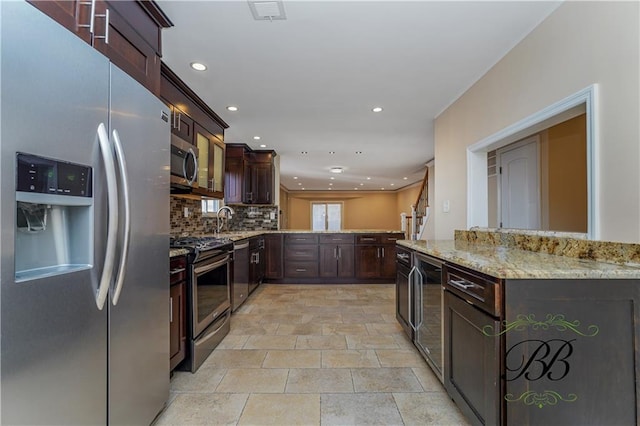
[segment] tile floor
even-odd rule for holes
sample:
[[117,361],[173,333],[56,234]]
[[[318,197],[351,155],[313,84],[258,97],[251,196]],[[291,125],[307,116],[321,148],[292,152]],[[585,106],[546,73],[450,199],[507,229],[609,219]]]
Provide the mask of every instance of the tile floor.
[[196,373],[176,372],[171,381],[171,399],[166,409],[158,419],[155,425],[456,425],[468,424],[433,373],[405,336],[395,318],[395,285],[272,285],[261,285],[232,317],[231,331]]

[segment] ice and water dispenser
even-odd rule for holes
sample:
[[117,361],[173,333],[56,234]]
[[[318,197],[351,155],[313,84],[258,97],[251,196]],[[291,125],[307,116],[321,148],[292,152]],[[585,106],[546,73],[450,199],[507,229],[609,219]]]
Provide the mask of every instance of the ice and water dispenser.
[[90,268],[93,262],[93,220],[92,167],[21,153],[17,153],[16,182],[15,277],[17,282],[57,275]]

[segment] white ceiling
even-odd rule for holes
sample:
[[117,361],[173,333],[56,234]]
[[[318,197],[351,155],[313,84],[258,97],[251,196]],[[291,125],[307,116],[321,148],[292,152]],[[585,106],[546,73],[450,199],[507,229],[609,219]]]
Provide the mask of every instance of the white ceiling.
[[[245,143],[257,150],[262,142],[280,155],[281,184],[291,190],[354,190],[393,190],[422,179],[425,163],[434,157],[433,136],[433,119],[463,93],[557,7],[560,2],[530,1],[493,2],[471,1],[283,1],[287,20],[254,21],[247,1],[160,1],[159,5],[176,25],[163,31],[163,60],[230,126],[225,135],[225,143]],[[195,60],[209,66],[205,72],[196,72],[188,66]],[[331,166],[341,166],[346,170],[341,176],[329,173]],[[238,112],[226,111],[228,105],[238,105]],[[383,106],[384,112],[372,113],[373,106]]]

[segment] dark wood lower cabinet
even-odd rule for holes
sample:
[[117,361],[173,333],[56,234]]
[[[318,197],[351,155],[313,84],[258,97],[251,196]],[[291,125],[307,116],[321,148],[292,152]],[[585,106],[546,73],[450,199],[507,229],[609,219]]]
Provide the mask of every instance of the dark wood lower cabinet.
[[185,282],[170,286],[170,301],[171,305],[170,316],[170,370],[173,370],[181,362],[185,359],[186,355],[186,286]]
[[472,424],[483,425],[497,425],[500,421],[501,400],[500,357],[500,336],[489,337],[483,333],[484,327],[490,326],[492,330],[500,330],[500,321],[494,318],[445,290],[444,295],[444,369],[445,373],[444,382],[446,390]]
[[326,244],[319,244],[319,276],[325,278],[332,278],[336,277],[343,278],[355,277],[355,253],[353,244],[340,244],[336,245]]
[[283,238],[282,234],[264,234],[265,248],[265,279],[283,279]]

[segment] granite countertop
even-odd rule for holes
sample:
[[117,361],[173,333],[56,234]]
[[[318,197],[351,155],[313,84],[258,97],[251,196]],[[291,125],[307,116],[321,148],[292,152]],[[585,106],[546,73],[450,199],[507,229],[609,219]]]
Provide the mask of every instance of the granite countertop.
[[403,231],[395,230],[366,230],[358,229],[356,230],[324,231],[298,230],[277,230],[269,231],[271,230],[253,231],[234,231],[217,234],[217,236],[231,239],[232,241],[236,241],[249,238],[256,236],[268,234],[334,234],[338,233],[357,234],[369,234],[378,233],[382,234],[393,233],[403,233]]
[[169,251],[169,258],[188,254],[189,252],[189,250],[181,248],[170,248]]
[[399,240],[397,244],[468,268],[499,278],[508,279],[640,279],[640,267],[629,266],[591,260],[587,260],[536,252],[496,245],[486,245],[462,241],[444,240],[429,241],[419,240]]

